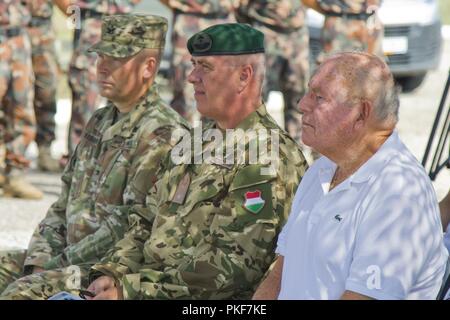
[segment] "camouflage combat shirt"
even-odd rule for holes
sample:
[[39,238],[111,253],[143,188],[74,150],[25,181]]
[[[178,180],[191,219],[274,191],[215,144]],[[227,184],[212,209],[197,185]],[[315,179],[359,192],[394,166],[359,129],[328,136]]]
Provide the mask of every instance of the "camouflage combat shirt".
[[162,101],[154,84],[132,111],[118,117],[117,108],[111,103],[95,112],[86,126],[82,138],[62,176],[63,187],[60,197],[50,208],[33,235],[25,262],[25,266],[37,266],[50,269],[83,263],[97,262],[116,241],[122,238],[127,225],[127,217],[130,209],[144,205],[148,191],[156,180],[156,173],[161,161],[175,143],[172,139],[172,131],[177,128],[189,126],[182,118]]

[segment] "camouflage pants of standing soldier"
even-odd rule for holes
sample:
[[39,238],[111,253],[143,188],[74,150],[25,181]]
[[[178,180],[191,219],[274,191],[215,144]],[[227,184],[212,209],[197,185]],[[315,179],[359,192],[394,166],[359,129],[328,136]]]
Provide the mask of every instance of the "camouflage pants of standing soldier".
[[322,31],[322,43],[323,51],[318,55],[317,63],[319,64],[329,55],[341,52],[355,51],[372,53],[382,57],[384,56],[382,49],[383,27],[377,16],[373,15],[367,21],[351,19],[340,17],[326,17]]
[[29,144],[34,140],[36,133],[36,125],[33,107],[33,98],[34,94],[33,85],[34,78],[33,74],[31,58],[31,45],[28,36],[23,33],[17,36],[8,38],[0,33],[0,108],[3,113],[4,123],[4,132],[3,136],[6,146],[6,172],[13,168],[19,168],[26,167],[28,163],[24,156],[26,150]]
[[48,25],[44,25],[39,27],[29,28],[28,31],[30,35],[32,47],[32,61],[35,78],[35,87],[34,107],[37,125],[36,143],[40,146],[50,146],[55,139],[55,125],[56,103],[56,91],[57,87],[58,67],[54,45],[54,34],[49,20]]
[[25,258],[26,251],[14,250],[16,251],[0,251],[0,300],[44,300],[61,291],[67,291],[73,294],[78,295],[81,289],[86,289],[88,285],[88,272],[91,265],[75,266],[70,266],[62,268],[23,276],[23,262]]
[[69,155],[73,152],[81,137],[82,131],[84,127],[96,108],[100,106],[102,99],[99,93],[99,88],[96,81],[96,61],[97,55],[94,53],[88,53],[87,49],[100,40],[101,34],[101,17],[97,18],[87,18],[82,20],[81,25],[81,29],[76,29],[75,31],[73,47],[74,49],[69,68],[69,83],[72,93],[72,111],[69,129],[68,145],[69,151]]
[[200,118],[195,106],[194,92],[192,85],[187,82],[187,78],[191,68],[191,56],[187,48],[187,40],[196,33],[212,25],[217,24],[233,22],[235,21],[231,15],[227,17],[214,19],[208,18],[203,18],[196,15],[182,14],[175,14],[173,19],[174,23],[173,26],[172,39],[173,53],[171,64],[171,69],[173,73],[171,76],[171,86],[173,89],[173,98],[170,104],[174,109],[191,123]]
[[298,109],[298,103],[306,91],[307,83],[309,79],[309,40],[307,27],[288,33],[284,33],[278,32],[255,22],[254,26],[265,34],[266,60],[266,83],[264,89],[264,94],[266,101],[270,91],[281,91],[284,97],[285,105],[284,115],[286,131],[300,144],[301,122],[301,115]]

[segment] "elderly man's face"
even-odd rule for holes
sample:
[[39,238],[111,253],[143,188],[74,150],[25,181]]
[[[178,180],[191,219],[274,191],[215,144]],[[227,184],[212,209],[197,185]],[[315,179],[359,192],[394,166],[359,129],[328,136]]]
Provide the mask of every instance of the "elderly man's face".
[[354,124],[359,112],[358,108],[354,108],[347,99],[349,92],[340,75],[336,74],[335,61],[322,65],[318,72],[310,80],[308,93],[302,98],[299,104],[300,111],[303,113],[302,134],[302,139],[305,144],[313,148],[326,156],[336,151],[341,149],[351,142],[354,131]]
[[97,62],[97,80],[101,95],[114,102],[123,103],[132,98],[134,94],[139,91],[142,86],[143,80],[143,71],[145,67],[141,61],[136,56],[124,58],[116,58],[100,54],[99,54]]
[[207,56],[203,57],[192,57],[193,69],[189,75],[188,80],[194,87],[195,96],[198,111],[204,116],[215,120],[219,120],[224,112],[231,104],[234,99],[237,92],[237,85],[239,81],[238,68],[234,68],[230,67],[229,58],[221,56]]

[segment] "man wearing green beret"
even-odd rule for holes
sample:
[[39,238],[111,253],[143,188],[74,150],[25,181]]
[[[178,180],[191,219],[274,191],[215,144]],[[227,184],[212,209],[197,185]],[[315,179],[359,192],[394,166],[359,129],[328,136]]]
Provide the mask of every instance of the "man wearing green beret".
[[157,179],[156,173],[162,159],[177,142],[172,140],[174,130],[188,127],[187,122],[161,100],[154,80],[158,71],[165,40],[167,22],[165,18],[151,15],[115,15],[103,17],[101,40],[90,49],[98,54],[97,67],[97,78],[101,95],[109,100],[107,106],[96,111],[87,124],[80,142],[62,176],[63,188],[58,200],[53,204],[33,235],[23,263],[18,262],[20,255],[12,253],[0,255],[0,292],[15,278],[27,275],[12,283],[3,291],[1,299],[46,299],[63,289],[78,294],[80,289],[86,286],[86,272],[92,264],[98,262],[115,243],[122,238],[127,227],[130,210],[138,211],[144,206],[147,192]]
[[[249,299],[273,260],[277,236],[286,220],[296,188],[307,167],[305,159],[297,144],[275,122],[268,114],[261,98],[262,85],[265,74],[264,34],[244,24],[222,24],[210,27],[192,36],[187,45],[192,57],[193,70],[187,78],[194,88],[198,111],[204,116],[213,120],[200,133],[196,127],[188,138],[173,148],[165,163],[162,177],[149,192],[146,203],[147,209],[132,214],[133,223],[123,239],[116,244],[110,255],[92,269],[90,279],[95,280],[88,289],[96,294],[95,299]],[[185,157],[178,157],[183,150]]]

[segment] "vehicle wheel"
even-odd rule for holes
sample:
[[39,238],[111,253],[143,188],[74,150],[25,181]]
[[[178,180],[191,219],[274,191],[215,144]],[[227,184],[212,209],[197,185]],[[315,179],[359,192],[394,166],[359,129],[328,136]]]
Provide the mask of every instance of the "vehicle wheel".
[[399,77],[395,78],[400,85],[403,93],[409,93],[413,91],[419,87],[425,79],[426,73],[416,75],[412,76]]

